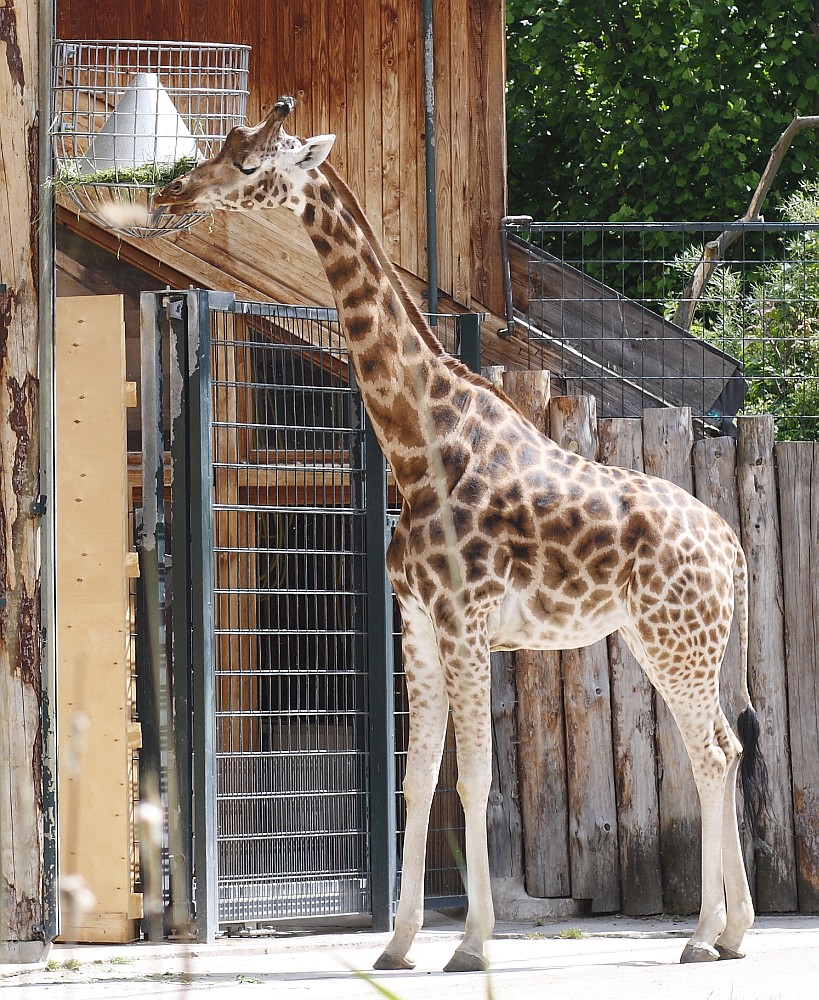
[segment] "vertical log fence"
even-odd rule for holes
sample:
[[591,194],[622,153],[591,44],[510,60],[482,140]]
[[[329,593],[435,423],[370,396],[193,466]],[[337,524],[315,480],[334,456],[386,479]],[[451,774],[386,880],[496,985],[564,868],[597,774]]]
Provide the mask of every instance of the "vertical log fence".
[[[586,900],[591,912],[621,911],[631,915],[696,912],[700,894],[700,812],[690,765],[674,720],[617,633],[591,647],[561,652],[524,651],[493,655],[494,783],[489,808],[490,854],[494,877],[522,878],[529,896]],[[771,416],[739,417],[736,438],[704,437],[698,441],[688,408],[646,409],[641,419],[597,418],[590,397],[549,397],[548,379],[540,372],[505,372],[492,368],[486,372],[532,420],[562,446],[609,465],[639,469],[682,486],[720,514],[740,536],[749,566],[750,594],[749,672],[752,696],[763,723],[763,744],[771,781],[771,813],[765,829],[770,852],[755,851],[740,816],[746,863],[759,912],[813,912],[819,909],[819,661],[815,627],[819,613],[819,443],[775,443]],[[724,659],[721,681],[722,706],[733,722],[741,709],[738,635],[735,622]]]

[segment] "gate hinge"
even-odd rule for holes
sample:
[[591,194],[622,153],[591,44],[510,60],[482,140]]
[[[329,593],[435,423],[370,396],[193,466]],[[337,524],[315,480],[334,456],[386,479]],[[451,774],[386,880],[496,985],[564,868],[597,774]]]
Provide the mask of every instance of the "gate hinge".
[[31,502],[30,511],[31,516],[36,517],[44,517],[47,510],[47,497],[45,494],[41,494]]

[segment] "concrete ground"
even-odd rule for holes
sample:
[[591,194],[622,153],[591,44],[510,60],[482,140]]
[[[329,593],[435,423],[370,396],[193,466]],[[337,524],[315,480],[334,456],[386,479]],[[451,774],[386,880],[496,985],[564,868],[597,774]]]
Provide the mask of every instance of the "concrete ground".
[[47,967],[0,966],[0,995],[15,1000],[120,1000],[124,998],[186,1000],[202,994],[218,1000],[250,1000],[254,998],[344,1000],[384,996],[402,1000],[576,1000],[580,996],[622,1000],[811,1000],[819,999],[819,917],[761,917],[746,939],[746,959],[681,967],[677,961],[694,921],[674,919],[570,918],[554,922],[501,924],[488,948],[491,964],[489,973],[447,974],[440,971],[457,945],[461,924],[440,914],[430,914],[430,923],[417,937],[412,953],[418,964],[414,971],[373,974],[370,982],[363,978],[389,936],[365,930],[278,931],[259,937],[222,939],[210,946],[192,945],[54,946]]

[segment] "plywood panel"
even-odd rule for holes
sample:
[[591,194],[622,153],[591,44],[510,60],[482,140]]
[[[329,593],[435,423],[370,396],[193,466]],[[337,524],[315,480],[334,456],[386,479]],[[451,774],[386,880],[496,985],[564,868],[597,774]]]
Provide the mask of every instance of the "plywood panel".
[[73,927],[65,929],[75,941],[127,941],[136,936],[131,889],[132,831],[131,749],[129,745],[130,707],[128,699],[130,634],[128,588],[125,565],[128,550],[124,330],[122,297],[116,295],[58,299],[56,336],[57,452],[57,601],[59,610],[58,677],[59,700],[58,729],[60,784],[61,873],[83,876],[96,899],[95,906]]

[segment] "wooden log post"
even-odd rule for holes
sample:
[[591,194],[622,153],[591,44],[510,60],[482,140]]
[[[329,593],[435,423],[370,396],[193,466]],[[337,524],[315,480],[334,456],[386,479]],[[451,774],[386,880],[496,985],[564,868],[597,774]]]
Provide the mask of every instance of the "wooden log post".
[[[491,654],[491,701],[493,740],[493,775],[487,815],[490,873],[495,878],[520,880],[524,874],[523,855],[523,827],[518,776],[518,734],[516,716],[516,692],[515,681],[516,657],[514,652],[503,651]],[[504,370],[500,365],[483,368],[483,376],[502,388]]]
[[763,912],[788,912],[798,909],[794,844],[784,638],[784,622],[779,514],[773,453],[775,432],[773,416],[754,416],[738,418],[737,464],[736,473],[739,498],[742,541],[748,566],[749,588],[749,668],[752,697],[763,726],[761,741],[769,772],[771,820],[765,823],[765,836],[771,851],[756,853],[757,908]]
[[508,651],[491,653],[491,703],[493,742],[493,774],[487,814],[490,874],[494,877],[520,880],[523,874],[523,835],[518,778],[518,757],[516,717],[515,654]]
[[[607,642],[603,640],[582,649],[564,651],[561,655],[566,733],[569,816],[569,842],[572,894],[575,899],[590,899],[592,912],[610,912],[620,908],[620,877],[612,738],[611,700]],[[554,398],[550,404],[550,429],[552,438],[565,449],[590,459],[597,459],[597,426],[595,400],[588,396]]]
[[[622,889],[622,911],[630,915],[644,915],[657,913],[663,910],[655,738],[656,726],[653,688],[647,676],[618,632],[608,638],[608,647],[611,682],[613,744],[617,799],[618,831]],[[642,423],[637,419],[610,418],[599,421],[599,460],[607,465],[643,471]]]
[[[695,490],[696,497],[722,517],[740,538],[740,521],[736,477],[736,442],[730,437],[711,437],[698,440],[693,447]],[[744,706],[741,694],[742,679],[740,675],[738,623],[735,615],[720,670],[720,702],[730,724],[734,725]],[[741,797],[738,802],[738,816],[747,872],[752,892],[755,896],[754,857],[752,833],[746,827]]]
[[[517,716],[521,808],[523,824],[525,887],[528,895],[542,898],[569,897],[571,890],[568,837],[568,805],[563,700],[559,651],[517,650],[516,656]],[[548,432],[549,377],[547,372],[510,371],[504,374],[503,388],[520,410],[544,433]]]
[[[698,909],[701,895],[701,823],[698,797],[688,756],[675,721],[662,699],[656,698],[660,825],[664,909],[671,913],[692,913]],[[691,465],[693,438],[690,409],[686,407],[645,410],[643,414],[643,459],[646,472],[675,483],[689,492],[693,492],[693,477]]]
[[48,59],[48,45],[40,52],[40,2],[5,4],[0,8],[0,103],[4,122],[0,131],[0,175],[3,179],[3,195],[0,199],[0,280],[6,288],[0,292],[0,580],[0,963],[38,961],[46,951],[43,888],[43,755],[41,715],[42,691],[40,620],[39,519],[33,505],[40,491],[39,396],[38,345],[40,328],[39,289],[41,259],[38,233],[40,160],[38,133],[40,59]]
[[819,675],[819,647],[816,641],[816,624],[819,619],[819,442],[781,442],[776,445],[774,454],[778,466],[785,618],[785,654],[788,694],[798,895],[800,912],[819,911],[819,716],[816,680]]

